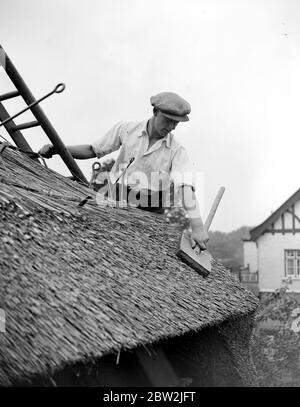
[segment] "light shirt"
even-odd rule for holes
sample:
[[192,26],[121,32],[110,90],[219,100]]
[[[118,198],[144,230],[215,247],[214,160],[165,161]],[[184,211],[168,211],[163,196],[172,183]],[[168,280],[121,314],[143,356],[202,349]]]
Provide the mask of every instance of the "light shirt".
[[[149,189],[153,191],[169,188],[170,183],[174,181],[174,188],[176,189],[183,185],[191,185],[194,189],[194,171],[189,159],[185,148],[176,141],[173,134],[169,133],[163,138],[157,141],[148,150],[149,140],[149,136],[147,132],[147,121],[141,122],[119,122],[101,138],[92,144],[92,148],[98,158],[117,150],[121,147],[120,152],[110,173],[110,178],[113,183],[120,177],[118,181],[135,189]],[[126,168],[132,158],[135,160]]]

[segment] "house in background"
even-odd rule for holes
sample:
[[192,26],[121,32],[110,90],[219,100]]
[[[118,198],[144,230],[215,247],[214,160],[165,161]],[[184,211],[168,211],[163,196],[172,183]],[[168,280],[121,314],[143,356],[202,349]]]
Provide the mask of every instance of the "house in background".
[[300,189],[299,189],[286,201],[262,223],[256,227],[250,230],[250,238],[244,241],[244,266],[241,272],[241,281],[245,283],[249,286],[256,286],[260,293],[272,292],[280,287],[284,279],[290,279],[289,290],[300,295]]

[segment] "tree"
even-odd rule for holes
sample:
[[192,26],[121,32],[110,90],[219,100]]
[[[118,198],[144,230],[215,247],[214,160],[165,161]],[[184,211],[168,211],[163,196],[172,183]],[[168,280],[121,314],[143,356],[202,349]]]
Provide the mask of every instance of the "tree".
[[[260,385],[265,386],[279,387],[286,386],[300,386],[300,314],[299,300],[288,290],[289,280],[283,282],[283,286],[262,300],[259,309],[256,319],[256,323],[254,331],[252,349],[254,362],[256,366]],[[276,326],[272,329],[266,329],[265,323],[272,321]]]

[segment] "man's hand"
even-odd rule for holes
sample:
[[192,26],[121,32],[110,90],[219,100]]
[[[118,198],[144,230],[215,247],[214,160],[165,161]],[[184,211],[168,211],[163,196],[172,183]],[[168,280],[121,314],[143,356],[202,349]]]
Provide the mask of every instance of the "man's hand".
[[55,154],[54,150],[54,146],[51,144],[47,144],[43,146],[38,152],[42,157],[46,158],[50,158]]
[[201,250],[205,250],[207,249],[206,245],[207,241],[208,243],[209,237],[208,233],[202,223],[201,219],[191,219],[191,225],[192,231],[190,236],[193,249],[196,244],[200,249]]
[[195,245],[198,245],[200,249],[201,250],[205,250],[207,249],[206,244],[208,242],[209,238],[208,234],[204,229],[201,231],[192,231],[191,235],[192,247],[194,248]]

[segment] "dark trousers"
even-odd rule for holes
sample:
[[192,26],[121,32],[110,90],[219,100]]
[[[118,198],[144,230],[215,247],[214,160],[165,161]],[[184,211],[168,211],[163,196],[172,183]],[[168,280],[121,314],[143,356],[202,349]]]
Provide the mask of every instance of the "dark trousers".
[[[122,184],[116,183],[118,184],[113,185],[111,192],[112,194],[112,198],[116,200],[116,201],[125,200],[129,203],[134,203],[139,202],[137,208],[140,209],[155,213],[162,214],[164,213],[163,200],[163,191],[155,191],[147,190],[139,191],[133,190],[128,186]],[[108,192],[104,195],[108,196]]]

